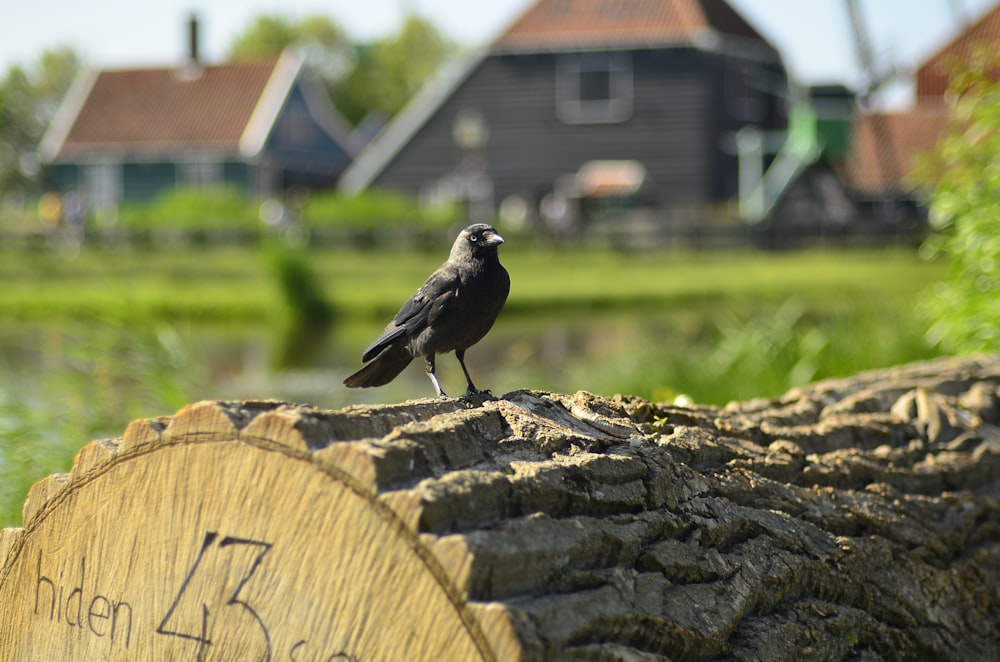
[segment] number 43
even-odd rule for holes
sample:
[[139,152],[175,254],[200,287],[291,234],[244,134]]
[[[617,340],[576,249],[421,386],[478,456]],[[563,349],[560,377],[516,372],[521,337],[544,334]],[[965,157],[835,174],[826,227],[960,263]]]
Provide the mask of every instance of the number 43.
[[224,604],[225,607],[235,606],[246,610],[260,628],[266,643],[266,660],[270,662],[272,658],[272,644],[268,628],[257,611],[241,596],[241,592],[257,570],[265,555],[270,551],[272,544],[267,542],[230,536],[220,537],[217,532],[207,530],[200,549],[172,603],[156,630],[158,634],[178,637],[199,643],[197,660],[203,660],[209,646],[213,644],[209,631],[210,607],[202,601],[200,619],[200,625],[194,625],[191,631],[182,624],[176,622],[182,620],[191,621],[192,619],[181,619],[178,610],[186,591],[199,581],[212,581],[207,577],[201,577],[195,582],[195,576],[208,551],[215,547],[222,551],[233,551],[242,546],[254,547],[258,549],[249,566]]

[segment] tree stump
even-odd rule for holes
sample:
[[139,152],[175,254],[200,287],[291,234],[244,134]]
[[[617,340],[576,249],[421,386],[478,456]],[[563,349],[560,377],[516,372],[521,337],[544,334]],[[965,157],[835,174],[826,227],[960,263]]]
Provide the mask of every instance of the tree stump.
[[24,527],[0,533],[0,660],[326,660],[760,659],[1000,659],[1000,356],[916,364],[796,389],[782,398],[712,407],[677,407],[630,398],[517,391],[494,401],[428,400],[326,411],[276,402],[199,402],[170,417],[134,421],[120,439],[95,441],[81,448],[70,473],[51,476],[34,485],[24,507]]

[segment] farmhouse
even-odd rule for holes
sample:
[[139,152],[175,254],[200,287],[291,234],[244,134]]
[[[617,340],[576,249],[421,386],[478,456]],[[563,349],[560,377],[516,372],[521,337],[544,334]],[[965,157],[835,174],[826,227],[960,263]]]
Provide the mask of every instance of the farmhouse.
[[340,180],[340,189],[353,193],[371,187],[395,189],[429,198],[463,199],[487,213],[498,208],[534,211],[547,205],[557,208],[560,197],[638,199],[667,217],[682,216],[734,200],[740,185],[734,135],[747,125],[766,133],[786,129],[787,74],[777,50],[723,0],[538,0],[487,48],[427,86],[361,153]]
[[293,187],[331,188],[356,153],[348,137],[349,129],[310,74],[302,57],[290,49],[279,57],[209,66],[199,62],[193,46],[191,57],[178,66],[83,72],[74,83],[42,141],[39,152],[49,167],[49,188],[61,193],[73,192],[83,195],[92,209],[114,207],[123,202],[145,202],[172,188],[229,186],[259,197],[278,195]]

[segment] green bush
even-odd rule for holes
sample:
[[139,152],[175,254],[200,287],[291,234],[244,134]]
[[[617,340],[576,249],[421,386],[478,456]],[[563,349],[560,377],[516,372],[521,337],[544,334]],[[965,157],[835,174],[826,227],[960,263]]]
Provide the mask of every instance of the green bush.
[[201,189],[179,188],[159,195],[152,203],[144,205],[124,205],[119,214],[119,226],[129,230],[200,232],[232,229],[255,230],[259,224],[258,204],[236,189],[227,188]]
[[307,256],[299,249],[274,241],[266,247],[265,254],[269,269],[274,276],[286,308],[294,323],[328,324],[333,318],[333,308],[323,290],[321,279],[308,261]]
[[[459,208],[454,205],[426,206],[407,195],[390,191],[378,191],[346,196],[331,191],[313,193],[286,204],[293,218],[300,218],[308,229],[341,229],[353,232],[378,232],[400,228],[430,230],[447,228],[459,221]],[[180,188],[160,195],[150,203],[124,205],[120,211],[118,222],[120,228],[135,231],[169,231],[195,233],[229,230],[256,231],[261,225],[261,203],[232,188],[200,189]]]
[[377,230],[419,227],[425,229],[447,228],[459,220],[459,209],[454,205],[444,205],[434,206],[422,205],[412,197],[392,191],[377,191],[348,196],[332,192],[318,193],[311,195],[305,205],[303,212],[304,219],[311,228],[339,228],[355,230]]
[[926,251],[947,261],[948,271],[945,279],[923,297],[922,308],[932,320],[931,338],[950,352],[994,351],[1000,349],[1000,84],[991,80],[983,73],[988,67],[975,71],[966,71],[953,77],[951,92],[951,129],[936,150],[928,169],[937,182],[930,196],[931,221],[936,230],[924,246]]

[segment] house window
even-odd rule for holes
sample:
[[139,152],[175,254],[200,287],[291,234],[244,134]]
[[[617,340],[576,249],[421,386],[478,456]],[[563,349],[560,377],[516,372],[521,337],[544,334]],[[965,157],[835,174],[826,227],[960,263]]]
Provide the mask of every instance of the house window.
[[204,189],[216,187],[223,183],[222,163],[210,161],[195,161],[195,162],[178,163],[178,182],[180,186],[198,189]]
[[631,117],[633,106],[633,82],[631,60],[626,53],[582,53],[562,57],[557,67],[557,114],[560,119],[569,123],[602,123],[623,122]]

